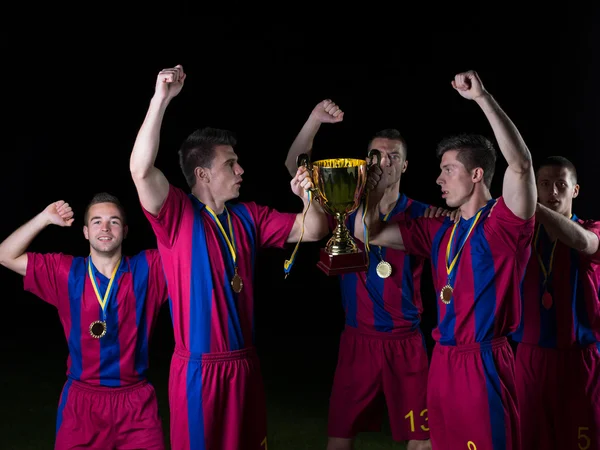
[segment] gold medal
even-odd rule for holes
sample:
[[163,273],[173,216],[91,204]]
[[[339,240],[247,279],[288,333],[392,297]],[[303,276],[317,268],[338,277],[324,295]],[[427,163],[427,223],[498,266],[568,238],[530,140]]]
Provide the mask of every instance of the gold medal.
[[243,282],[242,278],[238,275],[237,270],[237,266],[235,269],[235,273],[231,281],[231,284],[233,291],[239,294],[242,290],[243,286]]
[[234,269],[235,273],[230,282],[230,284],[234,292],[239,294],[242,290],[243,286],[243,279],[238,275],[237,256],[234,237],[233,228],[228,209],[225,206],[224,210],[227,215],[228,224],[230,235],[229,237],[220,222],[215,212],[209,207],[205,205],[206,210],[214,219],[226,242],[231,254],[234,265]]
[[452,296],[453,294],[453,288],[449,285],[445,285],[442,289],[440,293],[440,298],[443,303],[447,305],[451,303]]
[[100,339],[100,338],[104,337],[107,331],[107,326],[105,321],[98,320],[93,322],[92,322],[89,327],[89,331],[91,336],[96,339]]
[[[121,263],[116,264],[114,268],[106,291],[104,297],[101,297],[92,269],[91,254],[88,261],[88,274],[95,293],[98,301],[102,309],[102,314],[103,318],[106,318],[106,311],[107,303],[110,297],[110,293],[116,276],[117,270]],[[96,339],[99,339],[106,335],[107,327],[105,320],[98,320],[91,323],[89,327],[89,331],[91,336]]]
[[379,277],[384,279],[389,277],[392,273],[392,265],[387,262],[383,260],[378,263],[378,264],[376,268],[376,271]]
[[545,291],[542,297],[542,304],[546,309],[550,309],[552,307],[553,303],[553,298],[551,294],[547,291]]

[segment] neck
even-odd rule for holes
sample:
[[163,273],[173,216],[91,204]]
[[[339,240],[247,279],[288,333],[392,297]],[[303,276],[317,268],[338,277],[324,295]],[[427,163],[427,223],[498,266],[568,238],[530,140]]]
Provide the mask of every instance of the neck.
[[113,272],[116,266],[118,266],[121,260],[122,256],[121,247],[112,253],[100,253],[91,248],[91,256],[92,262],[96,269],[102,274],[108,278],[111,278]]
[[201,202],[213,211],[217,215],[221,214],[224,210],[225,206],[225,202],[221,200],[215,198],[213,194],[206,190],[199,189],[195,190],[192,190],[192,194]]
[[460,206],[461,217],[465,219],[469,219],[475,215],[481,208],[485,206],[488,201],[492,198],[489,191],[486,187],[484,190],[474,190],[470,197],[464,204]]
[[392,211],[395,206],[397,202],[400,191],[400,180],[392,185],[386,188],[382,198],[379,203],[380,213],[384,215]]

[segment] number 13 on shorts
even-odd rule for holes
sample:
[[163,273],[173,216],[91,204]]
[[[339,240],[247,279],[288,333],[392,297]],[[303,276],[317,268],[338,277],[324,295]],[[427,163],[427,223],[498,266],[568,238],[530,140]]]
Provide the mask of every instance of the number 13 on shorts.
[[[425,409],[420,412],[419,416],[424,419],[421,420],[425,423],[425,424],[420,425],[420,429],[428,433],[429,429],[426,425],[427,421],[428,421],[427,413],[427,409]],[[404,416],[404,418],[409,420],[410,422],[410,428],[411,432],[415,432],[415,417],[414,412],[412,409],[408,414]]]

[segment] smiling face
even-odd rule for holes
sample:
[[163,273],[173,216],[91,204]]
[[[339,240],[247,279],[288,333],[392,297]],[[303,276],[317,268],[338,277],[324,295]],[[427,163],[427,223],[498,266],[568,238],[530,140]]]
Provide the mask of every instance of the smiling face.
[[121,246],[127,232],[127,227],[124,223],[124,219],[119,208],[116,204],[108,202],[94,204],[90,207],[87,213],[87,222],[83,228],[85,238],[89,240],[91,248],[98,253],[111,254],[121,250]]
[[568,167],[556,165],[541,166],[537,173],[537,179],[538,201],[544,206],[560,214],[570,217],[572,209],[572,205],[573,199],[579,194],[579,186],[576,182],[576,177]]

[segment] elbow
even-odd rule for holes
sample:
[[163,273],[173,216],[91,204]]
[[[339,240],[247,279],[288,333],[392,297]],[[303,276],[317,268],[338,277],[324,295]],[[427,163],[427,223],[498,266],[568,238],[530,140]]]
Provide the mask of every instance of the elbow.
[[513,171],[519,174],[527,174],[533,170],[533,164],[532,160],[531,155],[529,151],[525,151],[522,157],[515,161],[510,165]]
[[587,236],[582,237],[582,238],[577,240],[575,248],[579,251],[587,255],[593,255],[597,253],[599,245],[598,237],[595,235],[591,238],[587,238]]
[[134,181],[143,180],[148,177],[150,171],[148,168],[142,167],[137,166],[133,161],[130,165],[130,172],[132,177]]

